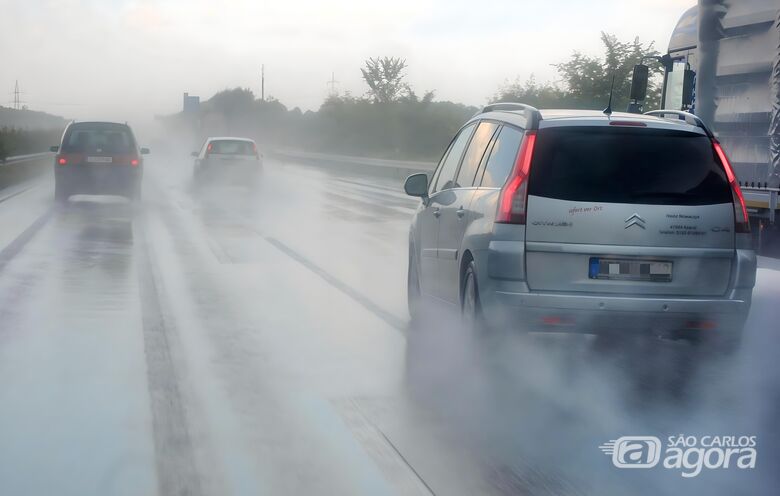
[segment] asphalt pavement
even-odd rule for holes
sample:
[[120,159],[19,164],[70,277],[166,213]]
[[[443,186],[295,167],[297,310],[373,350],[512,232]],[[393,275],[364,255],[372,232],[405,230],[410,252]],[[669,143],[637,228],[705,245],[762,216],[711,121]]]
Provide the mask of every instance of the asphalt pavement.
[[[194,189],[187,157],[151,157],[146,163],[143,200],[137,207],[117,198],[75,197],[65,206],[54,206],[52,178],[47,176],[0,190],[0,495],[410,494],[724,494],[776,495],[780,457],[780,375],[776,361],[780,332],[780,261],[763,258],[743,348],[732,361],[695,361],[689,349],[678,343],[640,344],[629,350],[601,350],[586,338],[553,336],[511,337],[497,346],[475,341],[443,310],[419,327],[410,327],[406,306],[407,227],[418,202],[404,195],[398,178],[278,159],[267,160],[261,182]],[[755,469],[705,469],[694,478],[660,466],[640,471],[616,468],[597,446],[624,435],[674,436],[679,435],[756,435],[758,457]]]

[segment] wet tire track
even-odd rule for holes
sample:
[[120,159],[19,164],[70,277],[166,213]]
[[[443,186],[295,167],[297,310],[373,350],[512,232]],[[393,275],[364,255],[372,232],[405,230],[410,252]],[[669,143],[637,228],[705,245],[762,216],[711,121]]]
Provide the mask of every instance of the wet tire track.
[[[6,267],[24,248],[47,223],[52,217],[54,212],[54,208],[49,208],[0,252],[0,276]],[[6,325],[14,318],[20,305],[29,298],[34,286],[38,281],[39,275],[27,273],[18,281],[14,290],[11,294],[4,299],[2,306],[0,306],[0,321]],[[0,330],[4,329],[3,325]]]
[[161,302],[161,293],[153,268],[151,249],[146,238],[145,227],[142,216],[135,223],[139,245],[138,279],[142,313],[144,348],[146,359],[149,393],[152,416],[159,495],[181,495],[194,496],[205,494],[195,461],[194,450],[178,380],[178,376],[171,352],[171,334],[175,328],[172,318],[164,312]]

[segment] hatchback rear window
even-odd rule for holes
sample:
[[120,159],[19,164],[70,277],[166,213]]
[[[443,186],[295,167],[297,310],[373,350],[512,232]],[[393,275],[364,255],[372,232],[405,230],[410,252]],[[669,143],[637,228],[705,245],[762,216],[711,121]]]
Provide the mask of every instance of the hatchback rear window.
[[214,154],[239,155],[255,155],[255,149],[252,142],[236,140],[218,140],[210,142],[211,148],[209,153]]
[[549,198],[575,201],[638,204],[681,205],[700,205],[730,203],[732,198],[725,172],[716,157],[710,140],[705,136],[687,132],[639,128],[585,127],[546,128],[539,131],[529,181],[529,194]]
[[96,124],[77,124],[70,127],[63,140],[62,151],[66,153],[92,153],[115,154],[129,154],[135,152],[135,144],[132,134],[126,126],[120,125],[94,123]]

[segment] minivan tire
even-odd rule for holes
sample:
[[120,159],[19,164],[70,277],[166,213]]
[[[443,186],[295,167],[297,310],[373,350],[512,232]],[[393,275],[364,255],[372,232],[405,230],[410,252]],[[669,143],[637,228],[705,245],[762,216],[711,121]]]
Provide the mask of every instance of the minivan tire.
[[407,284],[407,291],[408,309],[412,323],[419,321],[421,312],[421,308],[422,302],[418,269],[412,246],[410,246],[409,251],[408,273]]
[[141,192],[142,190],[140,181],[138,181],[130,188],[129,192],[125,196],[129,201],[131,203],[135,205],[140,203],[141,199]]
[[473,260],[468,263],[464,272],[463,279],[461,297],[461,315],[462,321],[468,330],[477,333],[485,332],[485,322],[483,317],[479,293],[479,289],[475,263]]
[[54,194],[55,202],[61,204],[67,202],[70,196],[70,193],[63,185],[58,182],[55,182],[55,190]]

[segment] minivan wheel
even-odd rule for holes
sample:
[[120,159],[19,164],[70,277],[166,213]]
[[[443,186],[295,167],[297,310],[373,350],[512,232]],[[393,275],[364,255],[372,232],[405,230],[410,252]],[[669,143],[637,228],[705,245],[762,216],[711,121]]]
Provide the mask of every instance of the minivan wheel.
[[58,182],[55,182],[55,192],[54,194],[55,202],[60,203],[65,203],[69,198],[70,194],[63,185]]
[[461,303],[461,309],[462,321],[465,327],[469,330],[478,332],[483,330],[484,325],[482,317],[482,312],[479,295],[479,291],[476,273],[476,267],[474,261],[470,261],[464,273]]
[[414,256],[412,247],[410,246],[409,252],[408,275],[407,288],[408,310],[413,323],[419,320],[421,309],[421,296],[419,276],[417,268],[416,258]]
[[129,198],[133,204],[139,204],[141,200],[141,193],[142,189],[140,183],[137,183],[131,190]]

